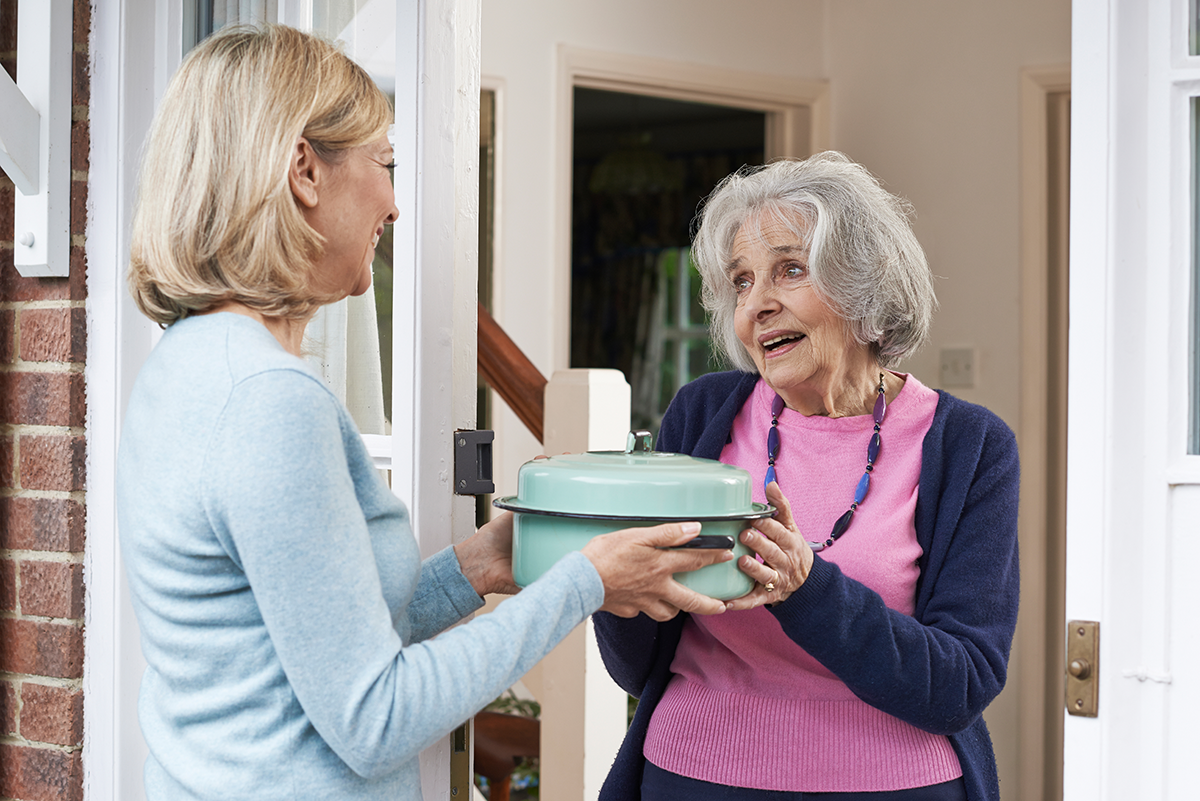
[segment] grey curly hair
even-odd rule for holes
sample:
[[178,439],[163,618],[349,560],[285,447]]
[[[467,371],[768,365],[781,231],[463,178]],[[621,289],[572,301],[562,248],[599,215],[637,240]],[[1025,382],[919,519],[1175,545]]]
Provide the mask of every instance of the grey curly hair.
[[803,160],[780,160],[761,167],[744,167],[721,181],[702,206],[697,216],[692,252],[702,279],[702,303],[711,316],[710,330],[716,346],[736,368],[753,373],[757,368],[733,330],[737,296],[727,272],[736,236],[746,226],[760,228],[767,219],[787,225],[809,249],[809,270],[814,290],[844,319],[854,340],[870,347],[882,367],[891,367],[920,348],[928,336],[936,300],[930,268],[910,225],[911,204],[885,190],[874,176],[840,152],[827,151]]

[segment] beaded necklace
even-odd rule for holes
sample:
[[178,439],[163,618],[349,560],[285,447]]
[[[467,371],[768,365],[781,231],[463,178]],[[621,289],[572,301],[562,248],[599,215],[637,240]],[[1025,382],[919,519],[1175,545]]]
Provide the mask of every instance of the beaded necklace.
[[[833,545],[847,530],[859,505],[864,501],[870,486],[870,478],[881,447],[881,426],[886,414],[887,404],[885,397],[884,374],[880,372],[880,379],[873,411],[874,429],[867,448],[867,462],[865,471],[858,483],[850,507],[835,523],[828,538],[823,542],[807,542],[813,550],[819,552]],[[768,466],[764,482],[764,488],[773,481],[777,481],[775,462],[780,450],[781,442],[778,427],[778,419],[784,408],[784,401],[780,395],[776,394],[771,407],[772,419],[767,442]]]

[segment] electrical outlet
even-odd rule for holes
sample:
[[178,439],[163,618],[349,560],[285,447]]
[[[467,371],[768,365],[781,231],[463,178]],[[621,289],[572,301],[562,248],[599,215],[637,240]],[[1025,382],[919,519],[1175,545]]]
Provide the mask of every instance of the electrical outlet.
[[966,388],[975,386],[976,357],[974,348],[943,348],[940,352],[940,384],[943,388],[952,387]]

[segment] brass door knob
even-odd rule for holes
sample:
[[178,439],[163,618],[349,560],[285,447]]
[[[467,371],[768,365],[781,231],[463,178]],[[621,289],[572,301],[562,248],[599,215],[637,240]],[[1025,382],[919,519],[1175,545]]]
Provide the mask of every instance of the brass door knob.
[[1091,666],[1086,659],[1079,658],[1071,661],[1068,667],[1069,674],[1079,680],[1086,679],[1091,673]]

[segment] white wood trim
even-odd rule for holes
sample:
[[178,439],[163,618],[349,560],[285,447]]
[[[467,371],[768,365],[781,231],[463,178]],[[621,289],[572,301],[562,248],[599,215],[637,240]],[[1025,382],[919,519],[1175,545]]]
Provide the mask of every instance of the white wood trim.
[[1048,550],[1061,543],[1051,542],[1047,524],[1049,487],[1047,436],[1049,424],[1047,401],[1049,392],[1047,351],[1049,311],[1047,279],[1049,246],[1047,189],[1049,176],[1047,100],[1051,94],[1070,92],[1070,66],[1022,69],[1020,80],[1021,250],[1021,346],[1019,447],[1022,459],[1022,479],[1020,521],[1022,563],[1021,616],[1011,665],[1020,691],[1018,703],[1018,728],[1022,732],[1018,748],[1017,774],[1020,784],[1014,796],[1027,799],[1043,799],[1049,760],[1056,756],[1060,745],[1046,736],[1047,705],[1062,700],[1057,686],[1048,686],[1046,677],[1047,645],[1047,606],[1061,589],[1046,573]]
[[[1108,521],[1107,505],[1097,501],[1110,461],[1108,441],[1110,373],[1108,359],[1113,340],[1108,315],[1111,240],[1107,233],[1112,118],[1109,86],[1111,33],[1110,3],[1074,2],[1072,12],[1072,102],[1070,259],[1071,263],[1070,299],[1068,465],[1088,465],[1087,469],[1069,469],[1067,499],[1067,619],[1103,620],[1103,596],[1101,582],[1104,566],[1102,533]],[[1100,719],[1069,717],[1064,722],[1064,800],[1069,801],[1097,801],[1106,797],[1101,759],[1102,729]]]
[[[1179,171],[1190,173],[1193,161],[1180,133],[1185,125],[1176,84],[1195,80],[1192,68],[1172,69],[1177,33],[1169,29],[1176,0],[1110,0],[1101,4],[1075,3],[1073,21],[1072,224],[1067,617],[1101,621],[1098,719],[1068,717],[1065,722],[1065,799],[1176,798],[1195,795],[1187,766],[1198,740],[1172,700],[1196,677],[1197,650],[1177,598],[1194,598],[1192,574],[1173,557],[1190,546],[1191,525],[1173,517],[1173,507],[1196,497],[1168,483],[1184,441],[1172,394],[1180,384],[1174,369],[1186,360],[1187,338],[1181,334],[1179,287],[1190,282],[1190,221],[1180,209]],[[1127,679],[1172,674],[1174,684]]]
[[1169,350],[1165,391],[1169,400],[1168,421],[1168,446],[1172,461],[1179,465],[1200,463],[1200,456],[1188,454],[1191,413],[1194,393],[1192,355],[1193,337],[1200,336],[1200,323],[1195,319],[1200,310],[1192,307],[1197,296],[1192,285],[1197,269],[1194,263],[1198,232],[1193,230],[1196,201],[1193,195],[1200,186],[1200,181],[1193,182],[1200,169],[1200,164],[1194,164],[1194,137],[1200,137],[1200,131],[1193,132],[1192,102],[1200,102],[1200,70],[1173,70],[1170,92],[1169,152],[1170,162],[1180,168],[1168,168],[1169,224],[1167,228],[1170,270]]
[[[553,286],[551,292],[554,309],[571,309],[570,264],[570,232],[573,131],[573,91],[576,86],[749,109],[767,113],[767,157],[805,156],[828,147],[830,123],[828,82],[637,56],[586,49],[563,44],[558,47],[555,116],[555,218]],[[566,311],[554,315],[551,354],[553,370],[569,368],[570,316]]]
[[[421,0],[415,21],[402,11],[409,4],[397,3],[398,51],[408,42],[415,42],[418,61],[397,61],[397,92],[403,80],[410,82],[406,103],[416,99],[415,119],[416,173],[409,219],[402,205],[399,223],[415,219],[410,250],[396,250],[396,293],[410,292],[412,328],[397,329],[393,378],[393,399],[402,398],[408,415],[396,408],[393,424],[393,464],[406,465],[408,485],[392,486],[408,505],[423,556],[428,556],[474,533],[474,497],[453,494],[453,431],[475,428],[476,406],[479,97],[481,66],[481,0]],[[448,735],[421,755],[422,792],[425,798],[449,798],[451,741]],[[415,118],[404,118],[398,101],[398,132]],[[406,304],[394,306],[394,320],[407,311]],[[408,25],[411,32],[402,38],[400,25]],[[406,387],[403,376],[413,377]]]
[[494,128],[493,146],[494,150],[493,201],[492,206],[493,221],[492,226],[492,309],[504,308],[505,291],[504,234],[505,227],[503,220],[507,204],[503,202],[505,186],[505,149],[507,137],[507,83],[504,77],[484,74],[481,78],[481,90],[494,92],[493,124]]
[[1195,485],[1200,485],[1200,456],[1187,456],[1177,460],[1168,467],[1164,479],[1165,483],[1172,487]]
[[88,468],[85,570],[84,750],[84,796],[90,801],[137,801],[143,797],[142,772],[146,751],[136,717],[136,699],[144,662],[119,554],[115,502],[116,453],[127,397],[137,370],[155,341],[157,329],[135,309],[124,285],[129,246],[128,240],[141,146],[151,120],[161,80],[156,82],[159,43],[167,0],[130,0],[122,3],[100,3],[93,8],[89,46],[91,82],[89,116],[91,141],[86,255],[88,266],[88,350],[85,374],[88,394]]
[[[17,189],[14,195],[13,261],[21,276],[68,276],[70,271],[71,137],[73,66],[73,3],[69,0],[25,0],[17,6],[17,49],[20,66],[16,85],[6,74],[0,84],[6,90],[4,123],[0,123],[0,155],[15,145],[10,155],[19,158],[0,157],[0,164],[11,171]],[[9,114],[8,107],[25,114]]]

